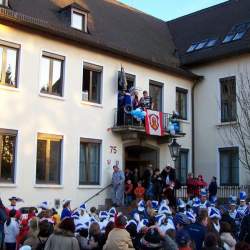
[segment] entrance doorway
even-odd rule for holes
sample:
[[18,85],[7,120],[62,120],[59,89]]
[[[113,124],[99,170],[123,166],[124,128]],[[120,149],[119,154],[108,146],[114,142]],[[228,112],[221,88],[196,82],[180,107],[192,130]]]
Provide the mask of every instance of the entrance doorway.
[[134,145],[133,146],[129,146],[125,148],[125,168],[129,169],[133,172],[136,167],[138,170],[139,174],[139,178],[142,178],[144,172],[147,166],[151,164],[153,167],[153,169],[159,168],[159,150],[151,147]]

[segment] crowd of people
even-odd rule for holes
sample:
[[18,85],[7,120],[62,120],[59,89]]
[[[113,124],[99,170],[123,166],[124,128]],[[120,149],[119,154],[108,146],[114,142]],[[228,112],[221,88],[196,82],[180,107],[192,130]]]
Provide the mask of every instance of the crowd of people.
[[152,249],[167,250],[202,250],[250,250],[250,204],[247,204],[247,194],[242,190],[238,197],[231,196],[226,204],[219,205],[214,197],[210,202],[205,188],[200,190],[199,195],[185,202],[178,198],[175,206],[171,206],[167,198],[160,201],[142,198],[137,200],[137,205],[127,214],[123,214],[113,207],[105,211],[98,211],[96,207],[87,208],[86,204],[81,204],[77,209],[71,210],[71,200],[64,200],[60,216],[55,209],[49,207],[47,201],[42,202],[37,208],[30,208],[27,214],[22,214],[16,205],[19,200],[16,196],[9,199],[11,203],[9,207],[5,207],[1,201],[0,208],[0,227],[1,239],[6,250],[14,250],[18,249],[27,250],[91,250],[124,250],[129,249],[148,250]]
[[[209,185],[204,180],[201,175],[194,179],[193,174],[188,175],[187,184],[188,200],[184,200],[175,198],[175,191],[179,185],[176,179],[174,168],[167,166],[161,172],[157,169],[153,171],[152,166],[148,166],[141,177],[137,168],[133,172],[127,168],[124,174],[118,166],[114,166],[112,179],[113,199],[113,206],[106,211],[100,211],[95,207],[87,208],[86,204],[82,204],[76,209],[71,209],[71,200],[63,200],[63,208],[60,214],[45,201],[35,207],[31,207],[26,214],[17,208],[17,203],[23,200],[16,197],[11,197],[9,206],[5,207],[0,199],[0,235],[1,249],[12,250],[59,250],[63,249],[68,250],[124,250],[128,249],[145,250],[155,249],[182,250],[211,250],[250,250],[250,202],[248,205],[246,192],[241,191],[239,197],[231,196],[226,204],[217,204],[217,188],[216,177],[213,177]],[[124,201],[131,208],[124,214],[120,213],[117,207],[122,206]]]
[[[176,199],[175,195],[176,191],[182,186],[176,177],[175,169],[169,165],[168,165],[161,171],[158,169],[153,170],[152,165],[148,165],[141,177],[137,168],[132,171],[130,169],[126,168],[124,173],[116,166],[113,167],[114,171],[112,180],[114,197],[113,198],[113,206],[122,206],[124,201],[127,206],[131,205],[133,201],[137,201],[141,199],[152,200],[156,200],[159,202],[163,199],[168,199],[171,206],[176,206]],[[213,177],[209,185],[205,182],[202,175],[200,175],[195,179],[192,174],[189,174],[187,180],[187,190],[188,198],[191,199],[199,196],[202,189],[208,189],[209,193],[209,200],[213,199],[213,197],[216,197],[217,191],[217,186],[216,177]]]

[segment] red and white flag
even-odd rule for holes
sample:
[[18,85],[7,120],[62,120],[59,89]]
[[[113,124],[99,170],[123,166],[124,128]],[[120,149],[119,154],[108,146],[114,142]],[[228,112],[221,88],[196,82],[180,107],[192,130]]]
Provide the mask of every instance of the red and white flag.
[[164,132],[163,129],[163,125],[162,112],[150,110],[147,110],[146,112],[145,123],[146,129],[146,133],[150,135],[163,136]]

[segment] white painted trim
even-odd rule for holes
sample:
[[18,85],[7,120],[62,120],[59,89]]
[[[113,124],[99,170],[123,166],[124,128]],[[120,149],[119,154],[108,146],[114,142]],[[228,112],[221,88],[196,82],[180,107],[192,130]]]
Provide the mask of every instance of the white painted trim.
[[17,188],[18,187],[17,184],[13,183],[15,184],[11,183],[1,183],[0,186],[0,188]]
[[55,188],[59,189],[63,189],[63,185],[59,185],[55,184],[56,185],[50,184],[36,184],[32,187],[37,188],[50,188],[55,189]]
[[91,64],[96,65],[102,67],[101,78],[100,95],[100,103],[96,103],[85,101],[82,100],[82,94],[81,97],[81,102],[84,104],[95,104],[92,106],[94,106],[98,105],[99,107],[101,106],[102,108],[104,96],[104,78],[105,74],[104,65],[103,67],[102,63],[96,61],[88,60],[84,60],[83,58],[82,62],[82,66],[81,70],[82,74],[81,81],[81,88],[82,90],[83,80],[83,75],[84,63],[87,63],[91,65]]
[[[63,188],[64,186],[64,161],[65,163],[64,154],[64,145],[66,137],[64,134],[65,133],[55,132],[50,132],[46,131],[46,132],[41,131],[37,131],[35,137],[35,149],[36,149],[34,167],[33,186],[33,187],[44,188],[48,187],[48,188],[52,187],[59,188]],[[51,135],[58,135],[62,136],[61,151],[61,155],[60,174],[60,184],[37,184],[36,181],[36,175],[37,151],[37,147],[38,135],[39,133]]]
[[[39,63],[38,82],[38,95],[44,96],[47,97],[58,97],[53,99],[55,99],[59,98],[64,99],[66,99],[65,88],[66,90],[66,85],[67,71],[66,73],[67,65],[67,58],[66,54],[63,53],[65,52],[55,50],[51,50],[47,48],[41,48],[40,51]],[[40,90],[41,77],[42,71],[42,62],[43,52],[47,52],[52,54],[56,54],[60,56],[64,57],[63,66],[63,81],[62,92],[62,96],[57,96],[44,93],[43,94]]]
[[21,92],[19,87],[12,87],[5,85],[1,85],[0,83],[0,91],[3,90],[3,91],[12,92],[17,92],[17,93]]
[[[80,10],[76,8],[71,8],[70,26],[72,28],[76,30],[81,31],[87,33],[88,27],[88,13],[82,10]],[[85,20],[84,19],[84,23],[85,27],[84,25],[83,29],[79,29],[72,26],[73,13],[75,12],[81,15],[82,15]]]
[[103,105],[101,104],[91,102],[85,101],[81,101],[82,106],[83,105],[95,107],[99,108],[103,108]]
[[63,97],[58,96],[49,94],[41,93],[39,93],[39,96],[45,98],[53,99],[61,101],[65,101],[66,99]]

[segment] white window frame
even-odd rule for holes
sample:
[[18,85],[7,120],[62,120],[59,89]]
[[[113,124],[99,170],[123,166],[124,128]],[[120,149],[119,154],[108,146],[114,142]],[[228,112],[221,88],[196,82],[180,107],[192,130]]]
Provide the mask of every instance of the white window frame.
[[[72,8],[71,11],[71,26],[73,29],[80,30],[80,31],[87,32],[87,27],[88,17],[88,13],[81,10],[77,10],[79,9]],[[84,27],[82,27],[82,29],[77,28],[73,26],[73,17],[74,13],[75,13],[82,16],[84,21]]]

